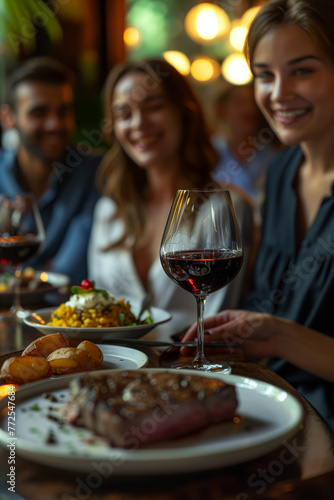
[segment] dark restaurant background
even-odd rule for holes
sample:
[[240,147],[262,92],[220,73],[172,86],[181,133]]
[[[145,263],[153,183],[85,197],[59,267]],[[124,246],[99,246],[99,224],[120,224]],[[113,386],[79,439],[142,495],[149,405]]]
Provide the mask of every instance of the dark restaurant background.
[[[0,0],[0,83],[1,97],[6,76],[22,61],[30,57],[46,55],[53,56],[64,63],[73,70],[76,76],[76,110],[78,129],[77,141],[84,129],[92,130],[102,118],[100,95],[106,76],[112,67],[126,59],[133,59],[149,56],[164,57],[188,75],[199,92],[203,94],[208,84],[221,79],[222,65],[230,55],[242,53],[242,45],[236,50],[231,43],[232,28],[238,28],[245,23],[244,17],[262,2],[249,0],[224,0],[201,3],[195,0],[22,0]],[[224,15],[228,23],[224,33],[216,31],[216,22],[211,13],[206,21],[206,31],[203,37],[189,35],[186,16],[190,11],[205,6],[211,6]],[[188,23],[192,23],[192,29],[196,29],[196,21],[193,17]]]

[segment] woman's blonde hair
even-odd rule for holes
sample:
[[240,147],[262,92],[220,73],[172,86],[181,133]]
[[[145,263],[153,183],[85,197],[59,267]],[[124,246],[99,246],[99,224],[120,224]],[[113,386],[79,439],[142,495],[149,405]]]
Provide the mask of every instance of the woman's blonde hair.
[[108,131],[105,139],[112,145],[103,159],[98,174],[98,183],[103,195],[110,197],[116,203],[116,212],[114,218],[121,219],[124,225],[124,234],[119,240],[108,247],[124,246],[127,238],[133,242],[133,247],[137,247],[146,222],[145,202],[147,195],[147,178],[145,170],[139,167],[127,154],[119,143],[113,129],[113,122],[112,103],[115,86],[123,76],[135,72],[142,72],[147,74],[163,87],[164,91],[172,106],[179,112],[182,122],[182,130],[183,136],[180,142],[180,165],[182,165],[182,178],[187,179],[187,185],[179,188],[203,187],[212,183],[211,174],[218,160],[218,156],[210,141],[210,136],[199,101],[186,78],[179,73],[176,69],[164,60],[154,59],[146,59],[141,61],[122,63],[114,68],[107,78],[104,90],[104,102],[106,122]]

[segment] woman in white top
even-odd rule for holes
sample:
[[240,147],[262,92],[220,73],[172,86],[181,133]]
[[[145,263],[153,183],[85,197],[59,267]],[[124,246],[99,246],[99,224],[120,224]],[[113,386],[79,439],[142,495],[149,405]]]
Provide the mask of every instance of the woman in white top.
[[[121,64],[113,69],[106,82],[105,95],[106,123],[109,129],[112,146],[102,161],[100,180],[103,195],[97,203],[88,252],[89,277],[100,288],[104,288],[117,297],[125,297],[137,304],[148,291],[153,296],[153,306],[168,310],[172,315],[172,320],[151,333],[151,337],[170,340],[170,336],[183,330],[193,322],[196,314],[196,303],[192,295],[183,290],[171,281],[163,271],[159,258],[159,251],[162,235],[171,205],[177,189],[213,187],[218,185],[212,179],[211,175],[218,158],[211,144],[199,103],[186,79],[164,60],[146,60]],[[210,315],[224,308],[237,306],[241,295],[247,283],[254,241],[253,206],[246,194],[237,187],[227,186],[231,191],[243,237],[245,256],[243,269],[235,280],[228,287],[209,296],[206,307],[206,314]]]

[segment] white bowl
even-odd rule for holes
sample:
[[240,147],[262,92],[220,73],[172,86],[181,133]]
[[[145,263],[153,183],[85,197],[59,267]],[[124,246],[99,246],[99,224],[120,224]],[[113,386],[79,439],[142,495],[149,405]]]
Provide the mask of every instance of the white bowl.
[[[71,343],[74,344],[81,342],[83,340],[89,340],[95,342],[110,340],[114,338],[128,338],[137,339],[145,335],[157,326],[170,320],[171,316],[168,312],[158,308],[150,307],[151,313],[152,323],[132,326],[97,328],[92,328],[80,327],[74,328],[70,327],[50,326],[45,323],[50,322],[51,314],[56,308],[50,308],[40,309],[33,312],[24,319],[25,324],[35,328],[43,334],[46,335],[58,332],[62,333],[69,338]],[[132,306],[132,310],[135,315],[138,313],[140,307]]]

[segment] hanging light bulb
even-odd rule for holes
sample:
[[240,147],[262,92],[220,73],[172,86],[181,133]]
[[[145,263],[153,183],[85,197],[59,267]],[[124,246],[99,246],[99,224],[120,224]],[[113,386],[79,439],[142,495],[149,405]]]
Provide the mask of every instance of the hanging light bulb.
[[206,40],[210,40],[215,39],[219,31],[219,26],[218,19],[216,13],[208,9],[209,10],[204,10],[198,15],[196,23],[196,27],[198,35],[202,38]]
[[233,84],[238,85],[243,85],[249,83],[253,77],[246,60],[242,53],[234,53],[225,58],[222,64],[222,74],[225,80]]
[[193,61],[190,68],[190,73],[194,79],[200,82],[206,82],[214,79],[219,76],[220,72],[220,66],[218,62],[206,56],[197,56]]
[[189,37],[195,41],[201,43],[211,43],[225,36],[229,32],[230,26],[230,19],[224,10],[217,6],[209,3],[202,3],[190,9],[190,10],[186,16],[185,21],[185,29]]
[[124,30],[123,36],[124,42],[127,46],[133,47],[137,45],[139,45],[138,44],[140,40],[140,35],[138,29],[134,27],[130,26]]

